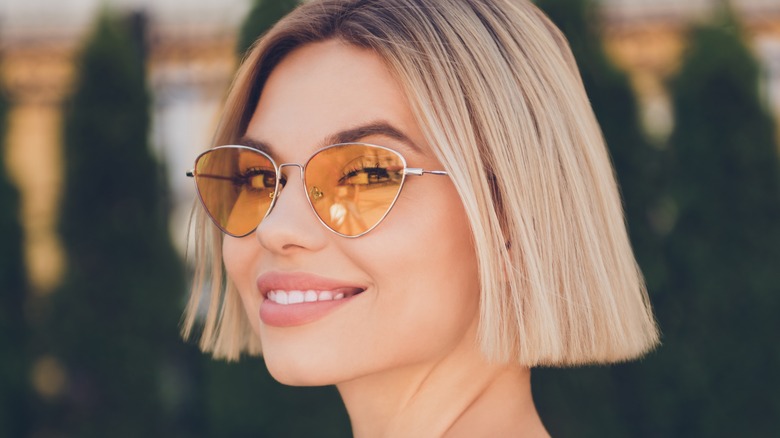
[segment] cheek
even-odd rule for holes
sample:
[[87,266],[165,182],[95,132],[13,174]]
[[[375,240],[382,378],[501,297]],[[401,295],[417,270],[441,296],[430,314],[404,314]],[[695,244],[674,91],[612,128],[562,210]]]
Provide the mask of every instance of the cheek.
[[222,247],[222,256],[226,271],[230,280],[237,285],[241,282],[242,272],[246,271],[246,266],[248,262],[247,252],[240,243],[238,239],[225,236]]
[[[259,294],[252,294],[255,290],[255,275],[254,264],[257,260],[256,242],[253,242],[251,238],[247,237],[239,239],[225,236],[222,247],[222,257],[228,279],[237,289],[248,317],[254,329],[257,333],[257,317],[256,313],[259,308]],[[254,247],[251,243],[255,243]]]
[[[418,246],[413,250],[416,254],[412,257],[407,253],[407,265],[411,270],[406,286],[410,290],[416,290],[416,294],[408,298],[418,303],[417,312],[429,316],[427,323],[441,325],[444,330],[447,325],[455,329],[471,323],[478,313],[479,291],[475,256],[468,226],[451,216],[435,218],[431,223],[430,232],[416,234],[415,240],[421,242],[428,240],[430,245]],[[435,332],[435,327],[428,327]]]
[[387,356],[392,355],[398,360],[405,356],[407,360],[431,358],[444,354],[463,341],[471,342],[479,311],[479,287],[477,263],[469,225],[459,199],[453,190],[443,191],[440,199],[422,204],[417,199],[401,204],[415,206],[396,211],[398,220],[392,220],[383,231],[392,238],[383,243],[372,242],[372,247],[386,248],[380,256],[366,257],[364,268],[374,276],[378,286],[375,321],[377,325],[375,341],[384,346]]

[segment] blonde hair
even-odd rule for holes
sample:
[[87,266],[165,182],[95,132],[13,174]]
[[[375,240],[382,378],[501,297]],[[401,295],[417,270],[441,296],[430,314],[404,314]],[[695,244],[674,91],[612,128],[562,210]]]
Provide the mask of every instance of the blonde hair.
[[[230,144],[243,135],[268,75],[283,57],[303,44],[335,38],[373,51],[384,60],[406,92],[413,111],[431,149],[449,173],[465,207],[474,236],[481,283],[479,339],[484,354],[493,361],[516,361],[527,366],[621,362],[642,355],[659,341],[643,280],[628,241],[619,194],[604,142],[564,35],[533,5],[524,0],[315,0],[297,8],[256,43],[236,75],[215,140],[216,144]],[[198,208],[195,282],[183,324],[184,337],[191,336],[205,288],[210,287],[210,297],[199,345],[216,357],[235,359],[243,352],[260,353],[259,340],[253,335],[236,290],[226,281],[221,260],[221,235]]]

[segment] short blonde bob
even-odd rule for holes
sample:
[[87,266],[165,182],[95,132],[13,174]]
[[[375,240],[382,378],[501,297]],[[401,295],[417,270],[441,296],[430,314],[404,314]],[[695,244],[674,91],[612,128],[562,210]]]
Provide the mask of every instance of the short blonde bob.
[[[314,0],[301,5],[258,40],[244,61],[231,88],[214,144],[231,144],[243,136],[270,72],[287,54],[306,43],[335,39],[378,53],[401,84],[432,151],[448,172],[463,202],[473,234],[478,260],[481,286],[479,340],[487,359],[531,366],[621,362],[639,356],[657,344],[658,335],[645,287],[628,239],[618,189],[602,135],[587,98],[573,57],[564,36],[532,3],[523,0]],[[190,337],[196,324],[203,323],[199,346],[219,358],[237,359],[241,353],[259,354],[261,344],[251,329],[237,292],[225,276],[221,256],[222,235],[198,207],[195,217],[196,278],[183,323],[183,336]]]

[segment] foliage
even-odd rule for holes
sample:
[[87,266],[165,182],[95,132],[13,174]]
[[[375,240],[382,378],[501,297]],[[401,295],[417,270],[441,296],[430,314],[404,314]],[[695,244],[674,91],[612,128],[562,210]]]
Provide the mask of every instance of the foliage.
[[648,411],[653,412],[653,428],[646,436],[774,436],[780,428],[780,376],[780,347],[774,338],[780,331],[780,269],[780,180],[774,122],[758,95],[759,66],[741,38],[742,31],[729,11],[725,10],[716,22],[693,29],[686,59],[672,86],[677,124],[670,140],[674,163],[670,193],[678,209],[677,221],[665,247],[669,268],[668,284],[657,298],[658,315],[665,332],[665,347],[647,364],[654,368],[654,384],[660,396],[650,401]]
[[30,390],[27,377],[29,366],[29,350],[27,344],[29,332],[24,315],[26,295],[28,289],[24,265],[22,231],[20,220],[20,201],[18,191],[7,178],[4,143],[6,136],[7,117],[9,102],[0,88],[0,233],[3,242],[0,246],[0,357],[4,358],[0,364],[0,437],[24,436],[28,433],[30,422]]
[[238,53],[243,54],[247,51],[258,38],[267,31],[280,19],[295,8],[301,2],[298,0],[254,0],[253,5],[240,30],[238,40],[237,49]]
[[183,436],[199,423],[187,417],[193,408],[186,398],[189,371],[176,325],[180,315],[180,300],[184,290],[183,269],[167,234],[167,211],[163,204],[164,178],[148,147],[149,115],[149,95],[146,88],[143,52],[143,20],[123,21],[104,13],[99,18],[79,60],[74,94],[65,109],[64,138],[65,184],[59,225],[68,263],[63,285],[53,296],[48,334],[50,350],[64,365],[68,379],[64,395],[42,413],[44,426],[67,436]]

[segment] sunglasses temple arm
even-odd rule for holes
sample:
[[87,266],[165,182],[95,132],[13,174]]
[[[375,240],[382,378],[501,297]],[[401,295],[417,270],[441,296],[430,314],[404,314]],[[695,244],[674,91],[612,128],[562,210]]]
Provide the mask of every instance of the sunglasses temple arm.
[[[233,178],[220,175],[207,174],[203,174],[199,173],[197,176],[200,178],[220,179],[221,180],[233,180]],[[193,170],[191,170],[186,172],[186,176],[189,177],[194,177],[195,175]]]
[[407,168],[403,171],[405,175],[411,175],[422,176],[423,174],[427,174],[447,176],[449,174],[445,171],[437,171],[425,170],[421,168]]

